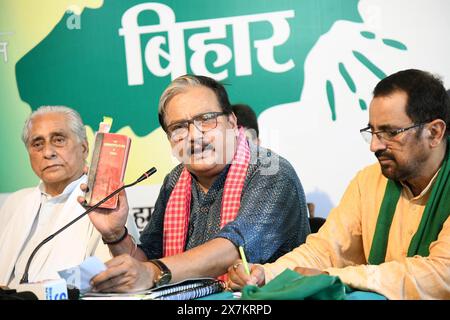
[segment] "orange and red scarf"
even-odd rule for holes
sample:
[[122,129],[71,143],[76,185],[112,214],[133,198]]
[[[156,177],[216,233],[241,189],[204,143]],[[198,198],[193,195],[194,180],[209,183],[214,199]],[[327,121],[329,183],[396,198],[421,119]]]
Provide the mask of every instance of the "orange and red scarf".
[[[192,177],[188,170],[184,168],[177,183],[174,188],[171,194],[167,204],[164,220],[163,245],[163,256],[169,256],[181,253],[184,251],[187,235],[190,212]],[[239,129],[238,142],[238,146],[226,178],[222,200],[222,208],[221,213],[220,228],[222,228],[229,222],[235,219],[239,210],[241,195],[247,172],[248,167],[250,160],[250,149],[243,129]]]

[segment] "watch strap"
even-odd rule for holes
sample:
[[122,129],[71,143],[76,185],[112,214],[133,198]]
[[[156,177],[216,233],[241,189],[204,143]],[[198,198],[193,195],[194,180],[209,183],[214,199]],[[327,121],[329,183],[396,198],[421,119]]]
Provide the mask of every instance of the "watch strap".
[[160,260],[156,259],[153,259],[148,261],[155,265],[160,269],[160,273],[157,279],[155,279],[155,286],[158,286],[166,284],[170,281],[171,277],[171,272],[167,266]]

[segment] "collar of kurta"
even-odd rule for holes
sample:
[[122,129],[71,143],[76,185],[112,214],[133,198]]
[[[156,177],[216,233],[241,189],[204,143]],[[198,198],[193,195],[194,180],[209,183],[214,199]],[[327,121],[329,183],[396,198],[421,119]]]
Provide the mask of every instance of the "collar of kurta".
[[[417,255],[425,257],[429,255],[429,248],[431,243],[437,239],[442,228],[450,213],[450,202],[448,198],[450,194],[450,137],[447,137],[447,149],[440,171],[432,188],[430,197],[427,202],[425,209],[418,228],[409,245],[407,256],[410,257]],[[370,264],[377,265],[385,261],[386,252],[390,228],[396,208],[399,199],[402,191],[402,187],[400,183],[389,179],[385,191],[383,200],[380,209],[368,261]]]

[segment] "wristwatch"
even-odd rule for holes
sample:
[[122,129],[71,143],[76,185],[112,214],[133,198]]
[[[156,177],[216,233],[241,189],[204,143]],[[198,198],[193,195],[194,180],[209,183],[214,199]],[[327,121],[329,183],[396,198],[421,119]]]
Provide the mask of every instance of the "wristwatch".
[[171,271],[169,269],[162,261],[157,259],[154,259],[149,261],[158,267],[160,271],[160,273],[154,281],[155,287],[158,287],[166,284],[169,283],[172,277]]

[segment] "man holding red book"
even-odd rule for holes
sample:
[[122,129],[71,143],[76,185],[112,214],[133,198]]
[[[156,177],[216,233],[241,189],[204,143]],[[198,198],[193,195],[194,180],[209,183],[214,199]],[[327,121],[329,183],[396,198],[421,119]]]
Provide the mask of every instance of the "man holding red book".
[[152,216],[140,239],[138,249],[124,227],[128,209],[125,191],[120,194],[118,208],[106,215],[100,211],[90,215],[91,220],[100,232],[115,258],[106,263],[108,269],[91,279],[95,291],[118,292],[135,291],[195,277],[218,277],[224,274],[231,263],[239,257],[239,246],[244,247],[249,261],[261,263],[273,261],[296,246],[304,242],[309,230],[305,197],[301,184],[292,166],[285,160],[271,151],[255,145],[247,140],[243,129],[238,127],[224,87],[213,79],[204,76],[186,75],[174,80],[162,94],[159,105],[159,120],[168,137],[173,154],[182,162],[170,172],[165,179]]

